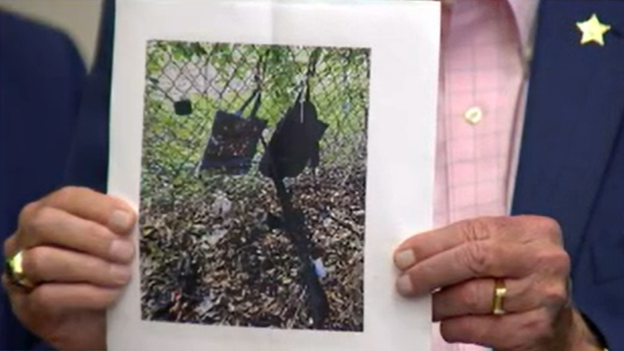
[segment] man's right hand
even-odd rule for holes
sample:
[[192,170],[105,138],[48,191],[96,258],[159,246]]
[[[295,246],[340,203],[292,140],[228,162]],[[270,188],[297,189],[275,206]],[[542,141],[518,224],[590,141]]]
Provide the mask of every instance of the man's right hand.
[[123,201],[88,189],[67,187],[25,207],[20,214],[18,229],[4,244],[5,257],[10,257],[22,251],[24,274],[35,287],[26,290],[10,283],[5,275],[2,280],[16,315],[25,326],[49,344],[59,350],[106,350],[105,312],[116,301],[122,287],[126,285],[131,275],[130,263],[135,253],[135,249],[129,236],[137,219],[135,211]]

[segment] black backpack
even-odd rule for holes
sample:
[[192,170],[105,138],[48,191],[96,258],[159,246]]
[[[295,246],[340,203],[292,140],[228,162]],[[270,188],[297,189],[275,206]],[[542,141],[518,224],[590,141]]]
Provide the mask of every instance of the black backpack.
[[303,102],[301,98],[303,94],[299,94],[295,103],[286,113],[278,123],[275,131],[260,162],[260,171],[263,175],[271,178],[282,179],[288,177],[295,177],[302,173],[306,166],[318,167],[320,158],[320,141],[329,125],[319,120],[316,107],[310,100],[308,91]]

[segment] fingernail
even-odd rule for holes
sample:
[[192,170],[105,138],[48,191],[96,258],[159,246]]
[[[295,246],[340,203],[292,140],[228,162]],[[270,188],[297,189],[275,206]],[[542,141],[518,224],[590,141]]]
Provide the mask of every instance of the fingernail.
[[123,284],[127,283],[130,277],[131,273],[129,268],[125,266],[117,265],[111,265],[110,269],[110,273],[113,281],[116,284]]
[[132,224],[132,216],[126,212],[121,210],[115,210],[111,216],[109,222],[110,226],[114,231],[123,232],[127,231],[131,228]]
[[112,242],[110,249],[111,256],[115,259],[123,262],[127,262],[131,260],[134,254],[134,249],[133,245],[129,242],[121,240],[116,240]]
[[397,281],[397,289],[399,293],[405,295],[409,295],[413,293],[413,285],[411,280],[409,276],[405,275],[400,277]]
[[416,258],[412,250],[407,249],[396,254],[395,259],[395,263],[399,269],[404,269],[408,268],[412,266],[416,263]]

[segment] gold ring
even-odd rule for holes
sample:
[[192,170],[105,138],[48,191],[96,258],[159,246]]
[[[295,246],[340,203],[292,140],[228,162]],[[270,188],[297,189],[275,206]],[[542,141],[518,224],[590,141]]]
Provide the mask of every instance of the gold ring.
[[504,315],[506,312],[504,308],[504,299],[507,293],[507,289],[503,279],[496,279],[495,282],[493,301],[493,309],[492,313],[495,315]]
[[13,256],[7,259],[5,263],[5,273],[12,284],[25,289],[32,289],[35,285],[29,280],[25,274],[23,266],[23,251],[20,251]]

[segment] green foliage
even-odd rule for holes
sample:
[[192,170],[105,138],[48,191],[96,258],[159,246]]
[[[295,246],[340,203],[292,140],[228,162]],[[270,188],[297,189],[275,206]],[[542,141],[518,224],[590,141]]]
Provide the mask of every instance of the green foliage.
[[[312,100],[316,105],[321,119],[330,125],[322,142],[323,162],[334,163],[354,152],[360,145],[352,142],[353,138],[365,133],[368,104],[369,66],[369,50],[356,48],[320,48],[180,42],[152,41],[147,47],[145,113],[144,117],[143,186],[153,197],[157,193],[169,196],[180,196],[201,192],[208,183],[212,188],[224,181],[219,175],[198,174],[196,170],[203,154],[214,116],[218,110],[233,112],[239,109],[257,87],[262,90],[262,104],[258,117],[268,120],[270,132],[287,109],[292,105],[305,83],[309,83]],[[181,99],[189,99],[194,109],[190,116],[179,116],[174,113],[173,103]],[[246,177],[243,183],[253,187],[255,182],[253,173]]]

